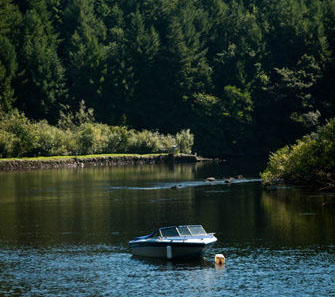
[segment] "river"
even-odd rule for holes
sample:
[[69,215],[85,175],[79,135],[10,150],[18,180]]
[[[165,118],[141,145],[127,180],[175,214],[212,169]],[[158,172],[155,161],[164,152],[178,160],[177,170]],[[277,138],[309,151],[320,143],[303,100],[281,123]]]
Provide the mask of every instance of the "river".
[[[208,163],[200,164],[153,165],[101,168],[63,169],[0,173],[0,296],[335,296],[335,194],[314,192],[300,187],[277,187],[263,190],[257,173],[263,168],[257,160],[240,160],[217,164]],[[128,241],[133,237],[149,233],[157,227],[176,224],[202,224],[208,232],[215,232],[219,242],[202,259],[191,261],[171,261],[134,258],[129,252]],[[233,176],[241,173],[246,178],[227,185],[220,181],[225,177]],[[216,253],[223,253],[226,258],[225,266],[217,267],[213,264]],[[217,182],[205,182],[205,177],[215,176]]]

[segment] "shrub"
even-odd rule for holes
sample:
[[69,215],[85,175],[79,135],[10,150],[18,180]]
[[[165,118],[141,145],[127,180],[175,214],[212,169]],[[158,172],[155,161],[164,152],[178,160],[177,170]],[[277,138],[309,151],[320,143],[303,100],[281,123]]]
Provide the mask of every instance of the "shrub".
[[128,151],[131,153],[156,153],[162,151],[163,149],[160,142],[159,135],[157,132],[152,132],[145,130],[138,132],[131,130],[130,132],[130,136],[128,142]]
[[335,119],[331,119],[325,126],[319,128],[317,132],[298,140],[296,144],[292,146],[287,146],[270,155],[269,161],[266,170],[260,175],[265,183],[272,183],[277,180],[293,183],[312,183],[320,182],[320,176],[327,176],[331,177],[335,172]]
[[16,138],[14,134],[6,131],[2,129],[0,129],[0,158],[5,158],[12,157],[13,155],[14,143],[16,142]]
[[188,128],[187,130],[183,130],[180,132],[176,134],[176,138],[177,150],[181,153],[187,153],[187,154],[191,153],[192,147],[194,143],[194,135],[190,133],[190,131]]
[[122,127],[114,126],[110,128],[110,132],[108,136],[108,144],[107,151],[105,152],[112,153],[124,153],[128,151],[128,143],[130,135],[130,134],[126,127]]
[[57,155],[115,153],[156,153],[167,152],[173,145],[177,145],[179,152],[190,153],[193,144],[194,138],[189,130],[183,130],[175,136],[159,134],[159,133],[146,130],[140,132],[135,130],[129,130],[125,127],[114,127],[103,124],[95,123],[88,118],[83,119],[83,111],[77,125],[71,116],[63,116],[57,127],[49,125],[47,121],[32,122],[21,113],[15,111],[9,114],[1,114],[0,125],[0,157],[47,156]]
[[56,127],[50,125],[45,121],[41,121],[31,125],[31,135],[30,139],[34,140],[30,147],[30,151],[27,151],[28,155],[37,156],[46,156],[65,155],[75,153],[76,149],[76,143],[74,138],[73,140],[73,134],[70,130],[64,131]]
[[10,134],[15,135],[12,139],[13,140],[12,144],[11,157],[16,157],[25,156],[29,153],[29,148],[33,140],[31,138],[31,123],[29,119],[25,117],[23,113],[19,113],[16,109],[10,113],[3,116],[0,124],[0,128]]
[[78,128],[77,135],[79,144],[79,148],[80,154],[96,154],[103,153],[108,151],[109,138],[110,132],[110,128],[108,125],[92,123],[84,123]]

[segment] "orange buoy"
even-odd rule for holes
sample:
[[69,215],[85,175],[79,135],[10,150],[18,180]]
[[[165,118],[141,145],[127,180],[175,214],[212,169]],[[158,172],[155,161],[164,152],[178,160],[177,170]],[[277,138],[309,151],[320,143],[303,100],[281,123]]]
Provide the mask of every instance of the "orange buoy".
[[215,264],[218,265],[224,265],[225,263],[225,258],[223,254],[216,254],[215,257]]

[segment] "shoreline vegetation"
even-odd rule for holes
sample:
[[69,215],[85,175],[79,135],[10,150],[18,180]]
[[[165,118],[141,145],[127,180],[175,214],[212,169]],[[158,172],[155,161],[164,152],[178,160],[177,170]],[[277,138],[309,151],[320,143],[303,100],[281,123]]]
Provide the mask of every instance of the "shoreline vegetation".
[[194,138],[189,130],[182,130],[174,135],[166,135],[147,130],[137,131],[124,126],[112,126],[95,122],[93,115],[93,110],[87,109],[83,102],[79,110],[74,114],[62,114],[56,126],[50,125],[46,120],[36,121],[31,120],[17,110],[2,115],[0,122],[0,171],[24,170],[54,168],[80,168],[90,166],[116,166],[140,164],[182,163],[198,162],[208,160],[191,154]]
[[142,155],[138,154],[103,154],[99,155],[68,156],[33,157],[35,158],[16,158],[0,159],[0,171],[28,170],[37,169],[66,168],[81,168],[85,167],[108,166],[139,165],[150,164],[186,163],[192,163],[205,161],[209,161],[211,159],[202,158],[195,155],[187,154],[146,154]]
[[0,118],[0,158],[44,157],[53,156],[75,156],[103,154],[147,154],[178,153],[191,154],[192,148],[194,141],[194,137],[189,130],[182,130],[174,135],[166,134],[161,134],[157,132],[145,130],[139,131],[123,126],[111,126],[104,124],[94,122],[93,111],[89,110],[88,111],[83,103],[80,109],[75,115],[70,114],[66,115],[62,114],[58,122],[57,126],[52,126],[46,120],[37,121],[33,121],[29,119],[22,113],[16,110],[10,113],[4,114]]
[[321,190],[335,190],[335,118],[328,121],[326,125],[320,127],[317,131],[298,140],[295,145],[283,147],[270,155],[269,161],[266,169],[261,175],[264,185],[286,184],[305,185],[317,188]]

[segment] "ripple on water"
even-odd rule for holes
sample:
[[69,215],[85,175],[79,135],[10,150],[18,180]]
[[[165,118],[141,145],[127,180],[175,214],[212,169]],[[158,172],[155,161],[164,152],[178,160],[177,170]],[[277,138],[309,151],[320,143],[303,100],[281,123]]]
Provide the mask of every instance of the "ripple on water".
[[228,182],[227,181],[226,179],[217,179],[219,180],[211,181],[184,181],[176,182],[160,183],[156,183],[145,186],[112,186],[108,187],[109,191],[122,190],[153,190],[176,189],[181,189],[191,187],[213,186],[217,186],[235,184],[251,183],[255,182],[259,182],[262,180],[260,179],[235,179]]
[[187,262],[174,262],[136,258],[127,253],[125,247],[110,247],[106,245],[99,246],[61,246],[52,248],[38,249],[28,248],[16,250],[2,249],[0,253],[0,265],[1,269],[0,280],[0,295],[9,296],[31,295],[38,296],[154,296],[160,295],[195,296],[328,296],[334,295],[335,267],[335,261],[334,248],[327,252],[319,252],[315,250],[291,250],[249,249],[226,248],[224,252],[226,256],[226,266],[222,269],[216,269],[213,260],[215,249],[202,260]]

